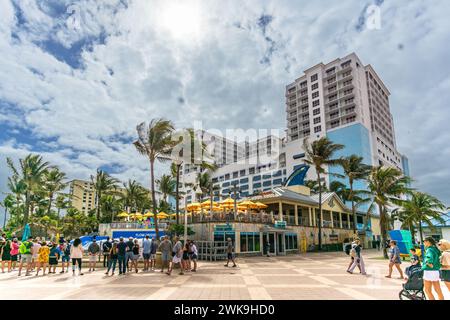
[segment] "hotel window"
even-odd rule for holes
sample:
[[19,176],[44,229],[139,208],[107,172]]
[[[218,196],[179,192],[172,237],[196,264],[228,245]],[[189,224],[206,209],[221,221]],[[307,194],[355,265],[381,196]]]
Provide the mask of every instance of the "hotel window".
[[311,86],[311,90],[314,90],[318,89],[318,83],[316,83]]
[[260,181],[261,180],[261,176],[254,176],[252,179],[252,181]]
[[[244,185],[240,187],[240,190],[248,190],[249,186],[248,185]],[[242,193],[241,196],[243,196]]]
[[225,180],[229,180],[230,178],[230,174],[226,174],[225,176]]
[[248,183],[249,179],[247,178],[242,178],[244,179],[240,179],[240,183]]
[[317,91],[315,92],[313,92],[312,95],[312,99],[318,98],[319,96],[319,92]]
[[311,106],[315,107],[319,105],[320,104],[320,100],[315,100],[314,102],[313,100],[313,105]]
[[317,115],[320,114],[320,108],[315,109],[313,111],[313,115]]
[[237,172],[233,172],[233,178],[237,178],[238,176],[238,172],[236,171]]
[[264,187],[271,186],[272,182],[273,181],[268,180],[270,181],[267,181],[263,182],[263,185]]
[[282,183],[282,179],[275,179],[274,181],[273,179],[273,183],[274,187],[276,185],[281,185]]
[[318,74],[315,74],[311,76],[311,82],[317,81],[318,79]]
[[314,127],[314,132],[316,133],[321,131],[321,126],[318,126]]
[[255,168],[253,167],[251,168],[249,168],[249,174],[254,174],[255,172]]
[[260,244],[260,235],[259,233],[249,232],[241,232],[240,235],[240,251],[243,252],[259,252],[261,251]]
[[264,174],[263,177],[263,179],[270,179],[272,176],[269,174]]
[[313,122],[315,123],[313,124],[317,124],[320,123],[321,119],[320,117],[316,117],[318,118],[314,118]]
[[240,176],[242,176],[240,177],[245,176],[246,172],[245,168],[244,170],[240,170]]
[[259,188],[261,187],[261,183],[254,183],[253,186],[254,189]]
[[303,81],[305,82],[300,83],[300,88],[303,88],[307,86],[307,81]]

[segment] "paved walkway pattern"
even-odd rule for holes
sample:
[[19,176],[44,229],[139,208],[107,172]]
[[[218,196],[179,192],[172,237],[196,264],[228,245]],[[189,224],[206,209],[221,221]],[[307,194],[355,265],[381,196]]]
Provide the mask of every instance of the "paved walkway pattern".
[[[170,277],[159,272],[143,273],[132,273],[126,276],[105,276],[103,268],[91,273],[85,272],[84,276],[74,276],[70,273],[41,276],[18,277],[16,272],[0,274],[0,299],[170,299],[192,300],[207,299],[262,299],[267,300],[274,299],[325,300],[329,299],[380,300],[398,300],[398,296],[403,280],[397,279],[398,275],[394,270],[393,279],[386,279],[387,261],[375,258],[381,255],[376,251],[365,251],[365,259],[368,276],[363,276],[358,273],[351,275],[345,272],[350,258],[343,253],[311,253],[299,255],[290,255],[283,257],[257,257],[237,259],[238,268],[224,267],[222,262],[199,262],[199,269],[197,273],[188,273],[182,276],[175,272]],[[450,295],[446,288],[442,285],[446,298],[450,300]],[[410,262],[405,262],[401,265],[405,268]]]

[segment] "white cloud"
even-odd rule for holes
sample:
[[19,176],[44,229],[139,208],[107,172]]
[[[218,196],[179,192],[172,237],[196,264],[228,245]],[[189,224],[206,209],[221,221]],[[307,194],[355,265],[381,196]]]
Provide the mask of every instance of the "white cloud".
[[[19,20],[10,1],[4,0],[0,14],[0,102],[9,103],[9,108],[0,106],[0,124],[31,130],[36,140],[42,137],[51,138],[46,155],[52,163],[57,163],[73,177],[87,178],[99,165],[117,164],[120,178],[134,177],[148,185],[147,161],[136,153],[129,141],[134,137],[136,123],[156,117],[165,117],[173,120],[177,126],[191,126],[194,119],[202,120],[206,128],[285,128],[284,87],[308,67],[319,62],[326,62],[355,51],[365,63],[372,64],[391,91],[391,110],[394,116],[398,148],[409,156],[412,173],[420,187],[450,202],[450,196],[445,192],[450,176],[447,163],[449,130],[446,103],[450,97],[448,73],[445,68],[450,41],[448,20],[444,13],[450,10],[450,3],[443,2],[435,6],[420,2],[400,1],[382,3],[381,30],[356,30],[359,15],[370,1],[321,2],[303,1],[200,1],[200,34],[183,33],[184,40],[172,32],[170,26],[160,27],[158,18],[168,1],[128,1],[128,9],[123,4],[127,1],[42,1],[38,0],[14,1],[23,11]],[[4,140],[1,153],[18,155],[36,149],[34,142],[27,150]],[[76,69],[64,62],[64,52],[79,53],[80,67]],[[74,26],[66,8],[75,3],[80,24]],[[257,21],[263,14],[273,17],[264,34]],[[45,51],[44,41],[61,44],[60,48]],[[76,51],[76,45],[84,41],[87,46],[83,51]],[[261,63],[265,56],[271,63]],[[2,179],[6,171],[2,164]],[[427,172],[440,172],[434,176]]]

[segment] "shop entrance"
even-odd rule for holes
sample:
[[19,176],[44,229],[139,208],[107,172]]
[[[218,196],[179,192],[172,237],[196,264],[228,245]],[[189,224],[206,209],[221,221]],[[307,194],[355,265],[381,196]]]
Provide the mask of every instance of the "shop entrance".
[[268,251],[270,255],[285,255],[285,248],[284,233],[280,232],[264,232],[263,235],[263,245],[264,243],[263,252],[266,256]]

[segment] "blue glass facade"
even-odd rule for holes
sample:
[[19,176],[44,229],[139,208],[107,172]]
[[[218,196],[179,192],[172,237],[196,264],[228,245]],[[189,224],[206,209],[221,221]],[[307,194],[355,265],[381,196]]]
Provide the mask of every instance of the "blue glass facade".
[[[348,156],[355,154],[362,157],[365,164],[371,165],[371,159],[370,134],[367,128],[357,122],[356,124],[327,132],[327,137],[335,143],[346,145],[345,148],[336,152],[334,156],[336,158]],[[329,179],[330,183],[334,181],[339,181],[346,184],[348,187],[348,179],[345,179],[334,176],[331,174],[344,174],[341,166],[333,166],[329,168]],[[367,187],[364,181],[355,181],[353,186],[355,190],[366,190]],[[361,205],[358,210],[368,210],[367,205]]]

